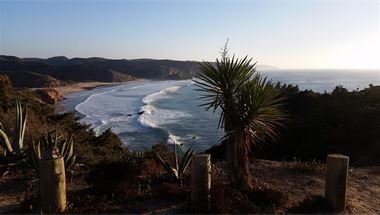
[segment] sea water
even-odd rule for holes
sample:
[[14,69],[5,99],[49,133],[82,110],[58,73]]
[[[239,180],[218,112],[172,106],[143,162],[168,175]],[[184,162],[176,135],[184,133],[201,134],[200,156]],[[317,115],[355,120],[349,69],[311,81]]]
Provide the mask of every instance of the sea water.
[[[117,134],[125,145],[132,150],[142,150],[149,149],[154,145],[158,143],[179,144],[194,148],[198,151],[203,151],[213,145],[218,144],[224,133],[218,128],[219,112],[207,111],[199,105],[203,102],[199,100],[200,92],[195,90],[196,86],[192,80],[182,80],[180,81],[144,81],[109,87],[101,87],[91,90],[74,93],[67,95],[65,100],[59,104],[64,111],[74,111],[81,116],[81,122],[90,125],[98,135],[110,128],[113,132]],[[301,90],[308,89],[320,92],[331,92],[338,85],[342,85],[350,90],[362,89],[371,84],[380,85],[380,71],[325,71],[276,70],[260,72],[275,82],[279,81],[287,84],[297,84]]]

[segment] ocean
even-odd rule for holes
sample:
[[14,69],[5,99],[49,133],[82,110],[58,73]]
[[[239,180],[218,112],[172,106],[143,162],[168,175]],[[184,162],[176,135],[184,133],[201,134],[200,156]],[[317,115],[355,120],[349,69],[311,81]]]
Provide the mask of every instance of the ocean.
[[[81,118],[81,123],[89,124],[98,135],[110,128],[113,132],[117,134],[125,145],[131,150],[139,151],[149,149],[154,145],[161,142],[171,144],[175,143],[190,147],[198,151],[203,151],[218,143],[224,132],[217,129],[219,113],[214,113],[199,106],[202,102],[197,99],[200,95],[191,79],[178,81],[170,80],[166,81],[147,81],[131,83],[116,86],[100,87],[90,90],[65,95],[66,99],[59,103],[62,112],[75,111]],[[374,70],[369,71],[341,70],[274,70],[260,72],[274,82],[278,81],[288,84],[297,84],[301,90],[308,89],[319,92],[331,92],[337,85],[341,85],[350,90],[362,89],[371,84],[380,86],[380,71]]]

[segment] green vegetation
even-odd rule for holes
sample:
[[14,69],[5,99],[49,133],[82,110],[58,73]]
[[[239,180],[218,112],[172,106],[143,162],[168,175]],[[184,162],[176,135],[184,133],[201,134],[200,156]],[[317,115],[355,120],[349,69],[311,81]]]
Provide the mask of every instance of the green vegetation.
[[74,142],[72,136],[67,140],[62,138],[62,136],[58,136],[57,131],[55,131],[54,138],[52,132],[50,132],[45,136],[40,139],[37,143],[33,142],[33,145],[31,155],[31,159],[34,167],[38,172],[39,166],[38,160],[50,156],[54,152],[63,157],[65,166],[65,170],[71,168],[75,162],[76,156],[74,153]]
[[226,134],[224,138],[227,143],[227,154],[229,165],[232,175],[232,182],[235,186],[245,190],[252,189],[251,181],[249,156],[253,146],[266,143],[267,140],[274,140],[278,134],[277,128],[280,127],[286,118],[283,108],[283,98],[277,89],[275,89],[271,82],[256,72],[255,67],[251,60],[246,57],[242,59],[227,56],[227,43],[221,56],[221,60],[216,59],[216,65],[206,62],[200,64],[201,69],[201,73],[196,76],[199,80],[195,80],[199,89],[203,94],[201,98],[204,100],[203,106],[214,111],[220,107],[221,113],[219,123],[219,128],[223,128]]
[[[28,104],[28,126],[24,127],[23,152],[33,148],[33,140],[38,140],[52,130],[59,130],[63,138],[72,137],[74,141],[73,146],[75,149],[77,162],[93,167],[102,162],[108,162],[119,161],[129,157],[131,153],[122,144],[119,138],[109,130],[98,136],[96,136],[94,131],[87,125],[80,124],[74,113],[58,114],[54,113],[54,107],[45,103],[40,99],[39,95],[31,90],[26,89],[17,91],[12,88],[9,81],[5,76],[1,76],[0,83],[0,95],[7,95],[0,100],[0,121],[3,127],[2,131],[7,134],[19,131],[14,124],[15,116],[20,116],[17,111],[21,111],[20,107],[18,103]],[[0,138],[0,153],[4,154],[6,150],[9,155],[9,153],[4,140]],[[8,162],[7,160],[0,156],[1,163]],[[12,138],[13,141],[19,142],[16,138]],[[17,97],[19,101],[15,103]],[[22,116],[23,120],[26,117]]]
[[[264,147],[257,149],[251,156],[257,158],[282,161],[295,161],[305,162],[312,161],[325,162],[327,154],[334,153],[340,153],[350,156],[350,165],[359,166],[380,165],[380,86],[375,86],[371,85],[367,88],[362,90],[349,91],[341,86],[337,86],[331,93],[320,93],[309,90],[300,91],[297,86],[277,84],[276,88],[281,91],[285,95],[286,99],[285,107],[289,116],[286,128],[279,128],[279,137],[276,143],[271,142]],[[222,160],[226,158],[227,144],[226,143],[210,148],[207,152],[212,154],[213,160]]]
[[182,157],[178,156],[177,148],[176,144],[174,144],[173,155],[174,164],[173,166],[171,162],[165,160],[156,152],[155,151],[155,155],[160,163],[165,169],[169,174],[181,182],[182,185],[182,180],[184,179],[184,175],[187,168],[191,162],[193,153],[195,151],[190,148],[186,151]]
[[4,156],[6,157],[10,156],[10,160],[19,159],[23,158],[25,155],[25,151],[23,150],[25,129],[26,125],[27,111],[26,104],[23,109],[20,101],[17,98],[16,103],[16,117],[14,130],[12,139],[11,140],[5,132],[3,126],[0,121],[0,135],[5,145]]
[[367,88],[362,90],[349,91],[341,86],[337,86],[331,93],[319,93],[308,90],[300,91],[297,86],[278,84],[278,88],[283,91],[287,98],[286,110],[288,110],[291,120],[285,129],[281,130],[278,144],[274,144],[262,151],[262,153],[257,156],[269,159],[284,160],[292,160],[295,158],[304,161],[315,159],[321,161],[325,161],[327,153],[341,153],[350,156],[350,165],[380,165],[380,86],[375,86],[371,85]]

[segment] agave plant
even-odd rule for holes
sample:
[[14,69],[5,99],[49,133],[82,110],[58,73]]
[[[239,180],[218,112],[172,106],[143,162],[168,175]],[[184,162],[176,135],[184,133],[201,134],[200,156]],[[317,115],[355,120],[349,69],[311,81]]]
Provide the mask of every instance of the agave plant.
[[20,158],[24,157],[25,153],[23,150],[24,135],[25,131],[27,115],[27,107],[26,105],[22,106],[21,102],[17,99],[16,100],[16,119],[14,131],[13,136],[11,140],[10,139],[6,133],[5,134],[4,128],[0,122],[0,136],[2,139],[5,145],[5,156],[9,156],[7,155],[14,156]]
[[49,156],[54,152],[57,157],[62,156],[64,160],[65,165],[65,169],[69,169],[75,163],[76,157],[74,153],[74,142],[72,136],[67,140],[62,138],[62,136],[58,136],[57,132],[50,132],[46,136],[42,137],[38,142],[33,142],[32,147],[31,159],[34,167],[38,172],[39,168],[39,164],[38,160],[43,159]]
[[170,162],[166,161],[163,159],[156,153],[155,154],[158,160],[168,173],[172,176],[178,180],[182,181],[183,177],[184,179],[184,174],[192,159],[192,155],[194,154],[194,150],[190,148],[186,151],[182,157],[178,157],[177,147],[175,143],[174,145],[174,149],[173,153],[174,161],[174,165]]

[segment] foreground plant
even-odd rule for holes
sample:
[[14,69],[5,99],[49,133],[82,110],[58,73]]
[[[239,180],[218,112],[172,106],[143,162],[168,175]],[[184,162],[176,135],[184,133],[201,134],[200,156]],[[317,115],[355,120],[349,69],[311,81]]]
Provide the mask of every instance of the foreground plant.
[[42,137],[38,142],[33,142],[32,149],[31,158],[34,168],[39,172],[39,160],[44,159],[48,159],[46,158],[54,154],[54,158],[63,157],[64,162],[65,166],[65,169],[69,169],[75,163],[76,157],[74,153],[74,142],[72,136],[68,139],[62,139],[62,136],[58,136],[57,132],[49,132],[46,136]]
[[177,147],[175,143],[174,146],[173,156],[174,160],[174,164],[168,161],[165,161],[159,154],[155,153],[155,154],[157,158],[160,163],[170,175],[181,182],[181,184],[184,177],[185,172],[187,168],[191,162],[194,152],[195,151],[190,148],[186,151],[182,157],[178,157]]
[[16,100],[16,118],[14,130],[12,139],[10,139],[6,133],[5,134],[4,128],[0,122],[0,136],[2,139],[5,145],[4,157],[9,157],[8,161],[11,161],[20,159],[24,157],[25,156],[25,152],[23,149],[24,143],[23,145],[26,124],[27,114],[27,107],[26,105],[22,106],[21,102],[17,99]]
[[49,132],[47,135],[42,137],[37,143],[33,142],[31,157],[34,168],[38,171],[40,180],[41,207],[43,212],[50,213],[64,212],[66,208],[66,173],[65,169],[69,169],[75,162],[75,157],[73,149],[73,140],[71,136],[69,140],[63,140],[55,131],[53,136],[53,132]]
[[249,154],[250,156],[253,146],[260,144],[265,144],[268,139],[272,140],[276,138],[278,132],[276,129],[283,123],[286,118],[283,108],[283,97],[266,78],[262,78],[255,68],[256,63],[252,64],[252,60],[247,57],[241,59],[233,57],[229,59],[225,45],[221,60],[217,59],[215,64],[204,62],[200,64],[201,72],[195,76],[195,81],[199,91],[203,93],[200,99],[204,100],[203,106],[214,111],[221,110],[218,127],[224,129],[225,133],[224,139],[227,141],[227,159],[232,176],[231,180],[235,187],[247,190],[252,188],[251,180]]

